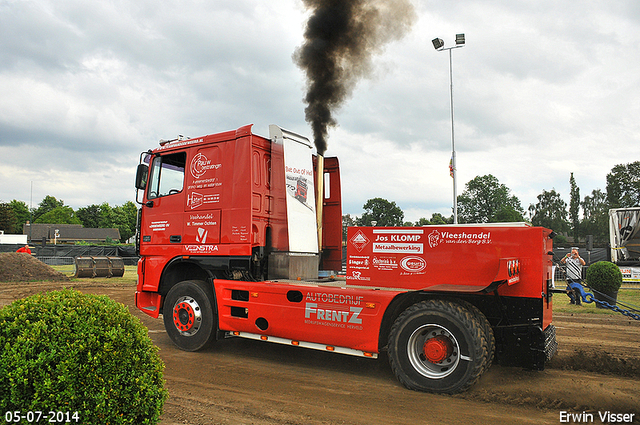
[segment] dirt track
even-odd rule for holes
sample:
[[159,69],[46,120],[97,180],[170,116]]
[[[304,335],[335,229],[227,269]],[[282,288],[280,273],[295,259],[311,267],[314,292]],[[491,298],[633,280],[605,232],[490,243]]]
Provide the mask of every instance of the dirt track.
[[[558,329],[559,352],[547,370],[540,372],[494,366],[468,392],[454,396],[442,396],[408,391],[395,380],[384,354],[379,360],[364,359],[254,341],[238,339],[220,341],[206,351],[190,353],[180,351],[170,342],[160,319],[155,320],[138,311],[133,305],[134,286],[86,281],[19,284],[3,282],[0,286],[0,307],[32,293],[72,286],[86,293],[105,294],[129,307],[131,312],[144,322],[166,365],[165,377],[170,395],[161,421],[162,425],[185,424],[473,424],[561,424],[561,412],[593,414],[593,420],[573,421],[564,423],[601,423],[598,412],[635,414],[633,423],[640,423],[640,322],[620,316],[578,315],[555,315],[555,323]],[[582,370],[565,370],[571,364]]]

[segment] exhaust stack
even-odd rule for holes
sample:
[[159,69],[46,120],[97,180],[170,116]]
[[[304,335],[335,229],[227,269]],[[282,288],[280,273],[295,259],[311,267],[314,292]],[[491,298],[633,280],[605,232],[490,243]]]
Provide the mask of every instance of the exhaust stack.
[[316,203],[313,187],[314,174],[311,143],[305,137],[273,125],[269,127],[272,144],[272,171],[271,175],[273,192],[283,197],[273,201],[277,208],[282,208],[282,212],[274,213],[272,242],[268,262],[268,279],[312,279],[318,277],[319,254],[318,245]]
[[316,219],[317,225],[318,247],[320,254],[322,254],[323,242],[323,216],[324,194],[324,156],[318,152],[316,168]]

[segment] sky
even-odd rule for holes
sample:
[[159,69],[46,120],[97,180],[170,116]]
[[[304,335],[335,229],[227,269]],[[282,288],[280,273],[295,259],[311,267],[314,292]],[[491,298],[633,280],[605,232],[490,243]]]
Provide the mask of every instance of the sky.
[[[606,190],[606,175],[616,165],[640,161],[640,3],[636,0],[584,0],[579,2],[490,0],[445,2],[414,0],[415,22],[402,38],[388,43],[372,60],[372,73],[360,81],[335,115],[338,125],[329,130],[327,155],[340,159],[344,214],[361,215],[367,199],[378,197],[393,201],[404,211],[406,222],[435,214],[452,215],[453,183],[448,168],[452,150],[448,51],[436,51],[430,41],[437,37],[452,47],[457,33],[465,33],[466,45],[452,51],[457,194],[473,177],[492,174],[519,198],[525,211],[542,191],[554,189],[569,203],[569,177],[573,171],[582,199],[596,189]],[[311,137],[311,128],[304,118],[306,78],[291,56],[302,43],[308,13],[301,0],[220,0],[216,1],[120,0],[89,2],[82,0],[0,0],[0,202],[18,200],[35,207],[49,194],[75,209],[105,202],[113,206],[135,200],[134,177],[140,153],[178,135],[196,137],[254,124],[253,132],[267,137],[269,123]]]

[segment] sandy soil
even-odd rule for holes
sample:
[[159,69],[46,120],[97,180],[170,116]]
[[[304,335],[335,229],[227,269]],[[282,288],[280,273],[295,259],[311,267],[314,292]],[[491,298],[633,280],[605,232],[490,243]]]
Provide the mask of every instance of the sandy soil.
[[[394,378],[384,354],[378,360],[364,359],[242,339],[227,339],[202,352],[189,353],[178,350],[171,342],[164,330],[161,319],[151,319],[133,306],[134,285],[87,280],[68,282],[0,283],[0,307],[20,298],[37,292],[72,287],[87,293],[104,294],[126,305],[147,327],[166,365],[165,378],[170,395],[161,418],[161,425],[189,424],[510,424],[607,423],[600,420],[599,413],[634,414],[632,423],[640,423],[640,322],[621,316],[556,314],[554,322],[558,330],[559,352],[546,370],[541,372],[494,366],[468,392],[454,396],[442,396],[405,390]],[[569,414],[583,414],[580,419],[563,416]]]

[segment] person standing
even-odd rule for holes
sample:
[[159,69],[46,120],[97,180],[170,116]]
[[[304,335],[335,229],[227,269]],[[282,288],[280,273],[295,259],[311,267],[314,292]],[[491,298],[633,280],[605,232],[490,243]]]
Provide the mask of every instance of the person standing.
[[31,254],[30,246],[26,245],[23,247],[19,248],[16,252],[20,253],[24,253]]
[[573,247],[570,253],[565,256],[561,261],[566,266],[567,282],[567,286],[566,290],[569,297],[571,299],[570,304],[581,305],[581,302],[583,291],[581,283],[582,275],[582,267],[587,263],[580,256],[577,248]]

